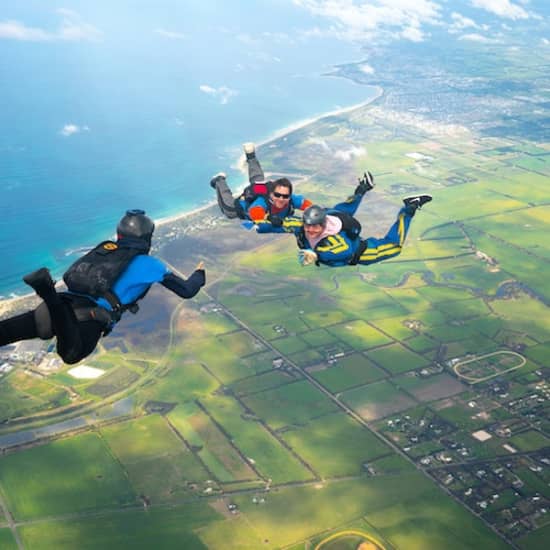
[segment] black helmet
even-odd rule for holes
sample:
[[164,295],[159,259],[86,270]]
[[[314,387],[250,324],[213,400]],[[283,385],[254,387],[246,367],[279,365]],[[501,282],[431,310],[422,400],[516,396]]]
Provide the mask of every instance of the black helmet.
[[318,205],[314,205],[307,207],[303,214],[303,221],[305,225],[325,225],[326,219],[326,210]]
[[127,210],[125,216],[118,222],[117,230],[118,238],[127,238],[142,239],[146,241],[150,244],[152,236],[155,226],[153,221],[145,215],[145,210],[133,209],[131,210]]

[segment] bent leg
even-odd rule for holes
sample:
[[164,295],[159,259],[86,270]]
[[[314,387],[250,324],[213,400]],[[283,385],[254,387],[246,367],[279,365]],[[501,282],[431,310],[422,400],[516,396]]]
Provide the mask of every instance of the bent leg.
[[360,205],[364,195],[360,194],[356,194],[350,196],[344,201],[335,205],[332,209],[345,212],[353,216]]
[[37,338],[38,334],[35,319],[34,311],[31,311],[0,321],[0,346],[2,346],[13,343],[18,341]]
[[79,322],[76,317],[69,296],[56,294],[56,298],[45,299],[46,304],[50,313],[53,328],[57,338],[57,352],[65,363],[72,364],[77,362],[91,353],[94,349],[102,333],[103,324],[93,321]]
[[76,323],[76,328],[78,332],[78,337],[72,340],[63,339],[61,342],[58,337],[57,352],[65,363],[72,364],[76,363],[91,354],[95,349],[103,331],[103,325],[96,321],[82,321]]
[[215,186],[218,204],[223,214],[230,219],[239,217],[238,208],[236,208],[236,202],[224,176],[218,176],[215,181]]
[[367,265],[375,263],[397,256],[401,251],[409,229],[410,222],[413,216],[405,207],[399,211],[397,219],[384,238],[379,239],[375,238],[368,238],[362,243],[366,243],[366,247],[358,259],[358,263],[362,265]]

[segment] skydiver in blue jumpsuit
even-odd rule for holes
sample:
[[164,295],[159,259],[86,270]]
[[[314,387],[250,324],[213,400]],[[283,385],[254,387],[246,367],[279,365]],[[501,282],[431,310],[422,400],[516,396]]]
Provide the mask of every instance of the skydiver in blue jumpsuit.
[[[31,286],[44,302],[34,310],[0,321],[0,346],[26,339],[40,338],[45,340],[56,336],[58,353],[65,363],[76,363],[93,352],[101,336],[109,333],[125,311],[129,310],[135,313],[138,309],[137,302],[143,298],[154,283],[158,283],[183,298],[192,298],[205,283],[205,272],[202,261],[187,280],[174,274],[157,258],[149,255],[155,223],[141,210],[129,210],[117,225],[117,242],[104,241],[91,252],[98,251],[89,262],[82,262],[88,255],[76,262],[64,275],[69,290],[58,293],[48,270],[42,268],[24,277],[24,281]],[[100,296],[81,291],[88,286],[92,293],[93,284],[116,274],[116,268],[120,271],[111,287]],[[104,260],[115,250],[124,255],[124,260],[119,260],[115,269],[113,260]],[[76,278],[68,277],[69,273],[76,274]],[[95,261],[95,267],[90,265]]]
[[373,177],[367,172],[351,197],[327,210],[315,204],[305,210],[302,218],[294,217],[285,219],[281,228],[272,227],[268,220],[257,224],[257,232],[262,233],[293,233],[296,237],[299,250],[299,260],[302,265],[320,264],[332,267],[340,267],[350,265],[368,265],[392,258],[400,254],[409,229],[409,225],[417,210],[433,199],[430,195],[420,195],[403,199],[404,206],[398,212],[397,219],[383,238],[370,237],[365,239],[360,238],[360,225],[356,222],[350,222],[361,202],[365,193],[374,186]]

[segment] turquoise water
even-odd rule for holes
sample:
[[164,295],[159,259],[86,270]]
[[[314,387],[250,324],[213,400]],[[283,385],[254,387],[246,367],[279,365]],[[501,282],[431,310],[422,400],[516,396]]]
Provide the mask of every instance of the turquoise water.
[[[208,182],[212,174],[224,169],[236,184],[242,179],[230,169],[240,154],[242,141],[259,141],[297,121],[368,100],[375,91],[343,79],[324,76],[334,64],[360,59],[360,53],[349,45],[325,38],[300,38],[300,29],[316,24],[301,10],[272,1],[259,2],[253,12],[237,9],[239,2],[201,2],[200,6],[180,8],[177,2],[166,1],[134,14],[129,3],[121,2],[113,9],[82,2],[69,2],[67,9],[77,10],[80,18],[102,33],[100,39],[76,41],[50,39],[46,41],[0,40],[0,69],[5,86],[0,86],[0,189],[0,254],[3,259],[0,295],[26,292],[20,276],[44,264],[58,277],[73,259],[67,252],[111,236],[118,219],[127,208],[144,208],[154,219],[190,210],[214,199]],[[6,18],[53,31],[59,23],[54,7],[32,2],[24,7],[12,7]],[[166,32],[178,33],[177,38],[167,36]]]

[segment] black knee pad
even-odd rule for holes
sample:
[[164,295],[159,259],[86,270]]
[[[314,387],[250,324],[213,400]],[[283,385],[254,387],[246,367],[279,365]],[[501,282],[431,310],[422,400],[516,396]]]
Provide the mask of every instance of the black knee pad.
[[54,335],[50,314],[48,309],[45,303],[43,303],[35,309],[34,314],[38,337],[45,340],[52,338]]

